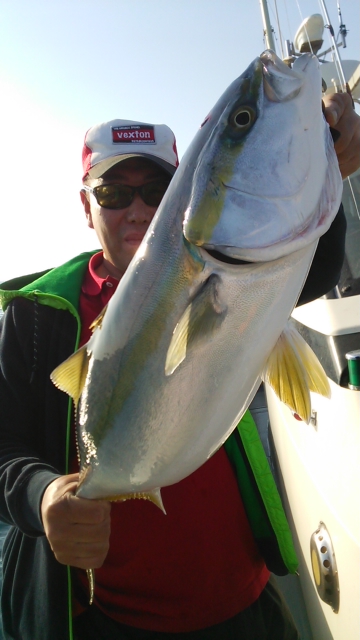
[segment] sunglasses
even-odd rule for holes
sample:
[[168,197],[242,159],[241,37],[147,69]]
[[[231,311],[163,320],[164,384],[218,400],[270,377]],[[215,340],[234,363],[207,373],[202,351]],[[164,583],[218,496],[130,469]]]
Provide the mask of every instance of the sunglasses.
[[158,207],[168,187],[169,182],[165,180],[159,180],[150,182],[138,187],[134,187],[126,185],[116,184],[101,185],[93,188],[83,184],[83,191],[93,194],[97,202],[101,207],[109,209],[123,209],[128,207],[132,202],[136,193],[138,193],[145,204],[154,207]]

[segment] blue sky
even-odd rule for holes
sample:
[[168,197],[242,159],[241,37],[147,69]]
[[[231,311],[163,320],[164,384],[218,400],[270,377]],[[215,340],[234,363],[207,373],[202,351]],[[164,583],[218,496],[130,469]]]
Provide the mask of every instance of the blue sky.
[[[2,199],[0,267],[0,280],[58,265],[79,252],[98,246],[95,236],[86,226],[78,194],[81,183],[81,150],[85,131],[93,124],[118,117],[169,125],[175,132],[181,157],[203,119],[224,90],[264,48],[259,0],[0,0],[0,64],[1,116],[0,120]],[[277,0],[283,37],[292,39],[302,19],[313,13],[321,13],[317,0]],[[360,60],[360,9],[358,0],[342,0],[341,7],[344,22],[349,30],[347,50],[342,53],[344,58]],[[327,7],[336,33],[338,29],[336,0],[327,0]],[[269,2],[270,14],[278,43],[280,38],[273,3]]]

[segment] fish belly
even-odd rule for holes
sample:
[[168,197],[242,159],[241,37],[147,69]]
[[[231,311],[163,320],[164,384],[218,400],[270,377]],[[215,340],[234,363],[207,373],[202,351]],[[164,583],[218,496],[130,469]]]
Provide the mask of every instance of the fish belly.
[[[194,345],[178,368],[170,375],[165,375],[165,358],[171,336],[165,332],[161,342],[132,381],[130,389],[120,407],[116,407],[116,391],[109,416],[110,426],[96,447],[96,454],[86,466],[86,476],[77,494],[90,499],[139,492],[146,492],[178,482],[201,466],[226,440],[246,410],[256,391],[267,359],[290,315],[306,277],[316,245],[316,242],[308,247],[270,263],[247,265],[224,270],[218,265],[207,265],[208,270],[218,274],[221,300],[226,308],[225,320],[211,338]],[[119,370],[119,384],[130,375],[125,366],[123,371]],[[175,327],[178,310],[170,323]]]

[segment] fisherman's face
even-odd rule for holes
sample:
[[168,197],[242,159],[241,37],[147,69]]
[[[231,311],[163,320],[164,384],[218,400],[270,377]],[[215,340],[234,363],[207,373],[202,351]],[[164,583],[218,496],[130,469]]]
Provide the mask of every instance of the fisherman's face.
[[[94,229],[102,247],[104,255],[104,263],[109,265],[111,274],[120,279],[126,270],[141,242],[158,207],[149,205],[145,203],[137,191],[132,201],[126,208],[116,209],[110,209],[99,205],[94,194],[81,194],[89,227]],[[170,181],[170,176],[157,165],[149,160],[141,158],[131,158],[121,162],[113,167],[100,178],[87,183],[91,187],[114,184],[135,187],[140,187],[154,181],[165,181],[165,188]]]

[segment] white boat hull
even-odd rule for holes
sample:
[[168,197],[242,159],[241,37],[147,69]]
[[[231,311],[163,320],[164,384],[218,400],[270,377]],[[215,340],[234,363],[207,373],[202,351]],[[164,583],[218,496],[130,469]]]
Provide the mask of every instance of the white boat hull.
[[[300,580],[310,623],[315,640],[360,640],[360,514],[359,504],[360,486],[360,391],[351,391],[330,381],[332,396],[331,401],[312,393],[312,406],[316,414],[316,425],[303,423],[295,419],[289,409],[279,402],[270,388],[266,389],[271,428],[281,474],[285,488],[285,500],[297,547],[300,563]],[[320,522],[324,522],[330,534],[336,558],[340,591],[340,604],[338,613],[334,613],[331,607],[320,599],[316,590],[311,561],[310,540]]]

